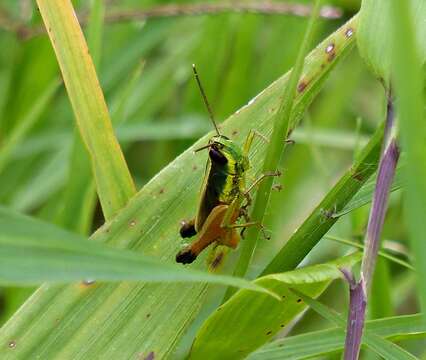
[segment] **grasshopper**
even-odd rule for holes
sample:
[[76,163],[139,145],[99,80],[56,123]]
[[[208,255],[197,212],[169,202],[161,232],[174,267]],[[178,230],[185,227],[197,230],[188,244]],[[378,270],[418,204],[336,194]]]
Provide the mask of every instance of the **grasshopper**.
[[[246,173],[250,166],[248,155],[256,132],[251,129],[242,148],[230,139],[220,133],[215,120],[194,64],[193,69],[196,81],[214,127],[216,134],[209,140],[208,144],[194,151],[196,152],[207,149],[209,156],[201,189],[201,194],[195,219],[183,223],[179,233],[184,238],[189,238],[198,235],[197,240],[179,252],[176,256],[176,262],[186,264],[192,263],[203,250],[214,242],[218,245],[223,245],[235,249],[238,245],[242,233],[248,226],[259,226],[263,230],[262,225],[249,219],[247,209],[251,202],[250,191],[263,179],[268,176],[279,176],[279,173],[264,174],[253,183],[250,187],[246,189]],[[242,217],[245,223],[239,222]],[[241,235],[237,230],[242,228]]]

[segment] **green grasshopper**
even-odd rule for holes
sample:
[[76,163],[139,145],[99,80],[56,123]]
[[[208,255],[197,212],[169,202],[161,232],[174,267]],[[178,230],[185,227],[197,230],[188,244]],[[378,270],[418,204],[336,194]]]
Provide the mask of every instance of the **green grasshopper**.
[[[251,129],[242,148],[237,144],[219,132],[211,109],[194,65],[193,66],[194,74],[201,94],[216,132],[206,145],[194,151],[197,152],[206,148],[210,152],[201,189],[201,195],[196,218],[188,222],[183,222],[180,232],[181,238],[189,238],[198,234],[197,240],[179,252],[176,256],[176,262],[186,264],[192,263],[203,250],[215,241],[217,245],[223,245],[235,249],[240,241],[240,235],[237,229],[244,229],[250,226],[259,226],[263,229],[261,224],[250,221],[247,212],[247,207],[251,204],[250,192],[261,180],[268,176],[279,176],[279,173],[264,174],[246,190],[246,173],[250,166],[248,155],[256,132]],[[245,222],[239,223],[240,218],[244,218]]]

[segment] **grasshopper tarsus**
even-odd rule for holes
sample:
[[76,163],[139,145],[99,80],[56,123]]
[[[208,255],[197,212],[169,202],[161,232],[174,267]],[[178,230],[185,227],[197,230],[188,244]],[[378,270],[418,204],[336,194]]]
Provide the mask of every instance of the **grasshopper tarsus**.
[[187,264],[191,264],[197,257],[197,255],[193,253],[191,249],[190,248],[188,249],[184,249],[179,252],[176,256],[176,262],[178,263]]

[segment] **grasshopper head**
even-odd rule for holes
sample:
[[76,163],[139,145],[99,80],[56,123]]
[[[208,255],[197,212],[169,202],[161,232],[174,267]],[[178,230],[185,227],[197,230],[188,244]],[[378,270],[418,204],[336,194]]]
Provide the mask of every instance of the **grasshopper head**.
[[241,147],[227,137],[222,135],[218,135],[211,138],[209,142],[209,156],[213,164],[218,167],[223,167],[224,171],[230,174],[239,174],[245,172],[249,167],[249,162],[247,156],[244,155]]

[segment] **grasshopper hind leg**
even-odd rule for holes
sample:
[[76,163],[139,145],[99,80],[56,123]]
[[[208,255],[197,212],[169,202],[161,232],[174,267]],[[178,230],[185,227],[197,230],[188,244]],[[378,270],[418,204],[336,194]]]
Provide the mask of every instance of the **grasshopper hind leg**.
[[180,230],[180,234],[182,238],[189,238],[197,234],[197,232],[195,228],[195,219],[193,219],[189,221],[182,221]]
[[177,254],[175,259],[177,263],[188,264],[192,263],[197,257],[197,253],[196,255],[190,248],[188,249],[184,249],[182,250]]

